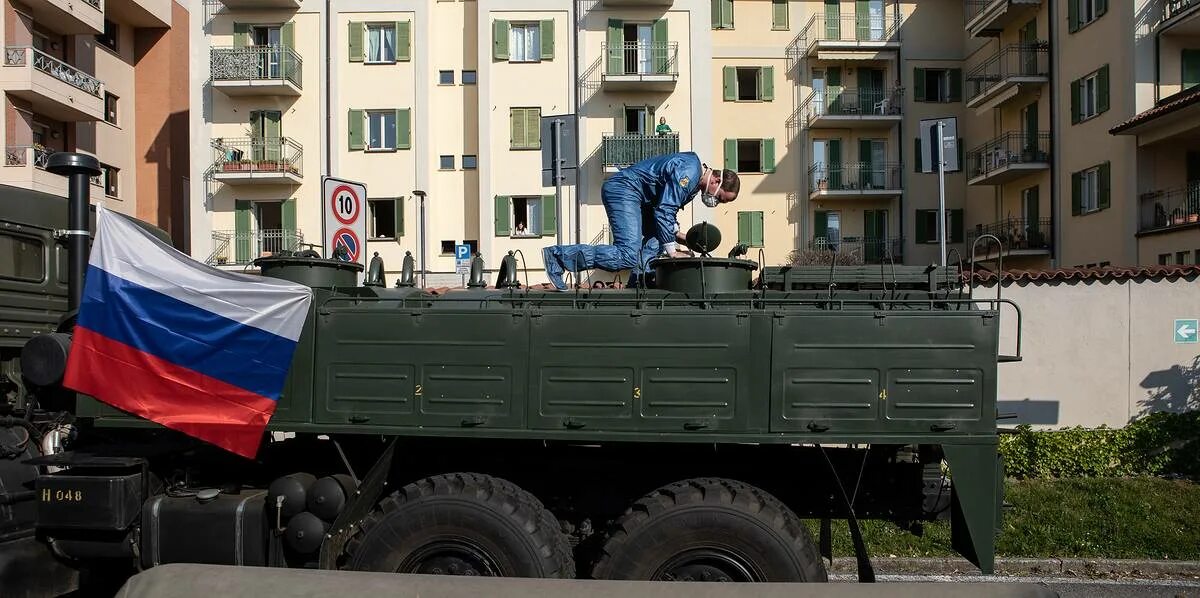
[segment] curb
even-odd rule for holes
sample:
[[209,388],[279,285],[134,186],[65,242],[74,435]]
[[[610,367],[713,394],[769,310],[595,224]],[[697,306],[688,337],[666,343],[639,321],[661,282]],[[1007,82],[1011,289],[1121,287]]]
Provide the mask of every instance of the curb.
[[[1021,558],[996,558],[996,575],[1007,576],[1056,576],[1090,578],[1134,577],[1139,578],[1175,578],[1200,579],[1200,561],[1184,561],[1139,559]],[[924,558],[876,557],[871,560],[876,574],[899,575],[979,575],[979,569],[964,558]],[[857,574],[857,566],[854,558],[840,557],[833,559],[832,565],[827,567],[830,574]]]

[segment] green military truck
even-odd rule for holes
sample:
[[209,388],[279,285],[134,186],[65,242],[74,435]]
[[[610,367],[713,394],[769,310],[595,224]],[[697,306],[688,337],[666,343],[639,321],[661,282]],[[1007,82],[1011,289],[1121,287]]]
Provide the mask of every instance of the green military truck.
[[[84,577],[181,562],[465,575],[707,581],[825,581],[832,519],[848,519],[864,580],[872,578],[867,550],[858,533],[858,519],[885,519],[920,534],[922,521],[950,519],[955,550],[991,574],[1001,501],[1002,467],[997,454],[997,362],[1019,358],[1019,345],[1001,355],[1000,326],[1020,327],[1016,306],[997,296],[972,296],[956,268],[885,266],[763,268],[752,260],[708,256],[655,262],[657,288],[602,289],[557,293],[531,289],[513,276],[509,258],[494,284],[438,293],[412,286],[408,273],[392,288],[354,264],[311,257],[283,256],[259,260],[260,273],[312,286],[314,299],[283,394],[257,459],[245,460],[49,384],[11,393],[0,428],[0,504],[0,539],[21,550],[0,548],[0,576],[11,571],[80,571]],[[44,312],[62,313],[61,283],[52,271],[25,284],[42,286]],[[43,230],[55,227],[57,213],[43,209]],[[58,362],[36,363],[40,378]],[[818,520],[815,539],[801,519]]]

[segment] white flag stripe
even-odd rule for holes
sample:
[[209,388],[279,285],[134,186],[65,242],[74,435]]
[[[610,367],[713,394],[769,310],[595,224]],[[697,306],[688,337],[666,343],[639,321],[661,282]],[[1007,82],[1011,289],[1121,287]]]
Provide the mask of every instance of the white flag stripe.
[[226,272],[204,265],[157,239],[125,217],[105,209],[98,209],[97,241],[93,246],[90,264],[128,281],[162,293],[193,306],[295,341],[301,333],[311,299],[311,291],[308,287],[273,278]]

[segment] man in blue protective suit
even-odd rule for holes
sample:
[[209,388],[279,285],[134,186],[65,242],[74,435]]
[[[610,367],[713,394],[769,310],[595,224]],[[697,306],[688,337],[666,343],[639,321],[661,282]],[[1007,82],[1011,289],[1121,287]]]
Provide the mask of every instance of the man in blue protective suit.
[[682,241],[676,220],[677,212],[699,193],[704,204],[709,207],[733,201],[739,193],[740,181],[736,173],[730,170],[711,169],[702,163],[694,152],[684,152],[665,155],[641,161],[617,173],[603,185],[601,197],[608,218],[613,239],[613,245],[560,245],[543,248],[543,257],[548,278],[558,290],[567,289],[562,277],[564,271],[578,272],[595,268],[611,272],[629,269],[636,275],[644,272],[649,260],[660,255],[683,257],[689,255],[676,249],[676,240]]

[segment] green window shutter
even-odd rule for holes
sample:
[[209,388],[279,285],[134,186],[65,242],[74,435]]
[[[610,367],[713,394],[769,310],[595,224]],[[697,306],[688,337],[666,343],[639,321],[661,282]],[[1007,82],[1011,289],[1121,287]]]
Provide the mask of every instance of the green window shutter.
[[405,197],[399,197],[394,200],[395,235],[398,237],[404,236],[405,214],[404,210],[405,204]]
[[359,150],[365,149],[364,136],[364,115],[362,110],[354,110],[352,109],[348,111],[347,123],[348,125],[348,147],[350,151]]
[[1076,172],[1071,174],[1071,187],[1072,197],[1071,212],[1073,216],[1081,215],[1082,211],[1082,180],[1081,173]]
[[1071,120],[1072,124],[1078,124],[1081,119],[1081,80],[1072,80],[1070,85],[1071,105]]
[[411,109],[395,109],[396,139],[397,149],[411,149]]
[[650,50],[651,54],[652,62],[655,73],[667,73],[669,64],[668,24],[666,19],[657,19],[652,26],[652,46]]
[[859,146],[859,161],[863,166],[864,170],[870,170],[872,165],[871,151],[872,145],[872,141],[867,139],[860,139]]
[[840,0],[825,0],[824,5],[825,27],[825,40],[838,41],[842,39],[841,30],[840,7]]
[[814,211],[814,229],[813,233],[814,239],[826,237],[828,232],[828,211]]
[[752,231],[751,222],[751,213],[747,212],[738,212],[737,216],[738,218],[738,243],[743,244],[752,245],[751,240]]
[[841,149],[841,139],[831,139],[827,141],[827,156],[828,188],[832,190],[843,190],[843,180]]
[[1105,64],[1098,72],[1097,79],[1097,114],[1105,112],[1110,108],[1110,96],[1109,65]]
[[620,74],[624,73],[623,29],[623,21],[616,19],[609,19],[607,23],[607,35],[606,40],[608,49],[607,64],[607,73],[612,74]]
[[731,29],[734,25],[734,16],[733,12],[734,6],[733,0],[719,0],[721,9],[721,12],[719,26],[725,29]]
[[956,243],[963,242],[964,234],[963,209],[952,209],[950,212],[950,221],[949,242]]
[[515,149],[523,148],[526,142],[525,121],[525,109],[519,108],[512,108],[510,111],[510,148]]
[[557,226],[557,218],[556,199],[555,195],[543,195],[541,198],[541,207],[542,229],[539,234],[546,235],[555,235]]
[[921,172],[922,160],[921,140],[919,136],[914,139],[914,151],[913,156],[914,172],[919,173]]
[[761,99],[764,101],[773,101],[774,97],[774,66],[767,66],[760,69],[759,75],[761,79]]
[[252,202],[245,200],[235,200],[235,259],[237,263],[244,263],[249,261],[251,241],[250,237],[251,227],[251,218]]
[[926,69],[920,68],[914,68],[913,85],[915,101],[926,101],[925,90],[925,83]]
[[1107,161],[1099,165],[1098,180],[1098,198],[1097,207],[1100,209],[1108,209],[1111,205],[1111,163]]
[[554,28],[554,20],[541,20],[539,26],[540,56],[541,60],[553,60],[555,51]]
[[362,62],[364,58],[363,48],[364,26],[362,22],[350,22],[348,25],[348,42],[349,48],[348,53],[350,62]]
[[963,74],[961,68],[948,69],[949,85],[949,102],[958,102],[962,100],[962,92]]
[[855,7],[856,39],[861,40],[870,40],[869,0],[856,0]]
[[498,237],[505,237],[510,236],[511,232],[510,218],[511,214],[510,201],[510,196],[495,196],[494,201],[494,234]]
[[960,137],[956,139],[956,156],[960,171],[965,170],[965,166],[964,147],[963,138]]
[[1068,24],[1069,32],[1073,33],[1079,30],[1079,0],[1067,0],[1068,8]]
[[296,218],[296,200],[293,198],[285,200],[281,203],[281,223],[283,231],[284,246],[280,249],[291,250],[297,249],[296,244],[298,240],[296,233],[297,229]]
[[1181,80],[1184,89],[1190,88],[1200,83],[1200,49],[1183,49],[1181,56],[1181,61],[1182,71]]
[[539,108],[529,108],[525,110],[526,147],[537,149],[541,147],[540,133],[541,129],[540,124],[540,119],[541,113]]
[[736,74],[735,67],[730,66],[726,66],[722,68],[723,78],[723,101],[734,101],[737,99],[736,86]]
[[764,232],[763,212],[759,211],[751,213],[751,245],[757,247],[761,247],[765,245]]
[[775,138],[767,138],[761,140],[761,152],[760,156],[761,168],[761,172],[766,173],[773,173],[776,171],[775,148]]
[[827,86],[831,88],[836,87],[841,87],[842,83],[842,71],[841,67],[829,67],[826,72]]
[[719,29],[721,21],[721,4],[722,0],[710,0],[710,10],[711,14],[710,23],[712,29]]
[[295,48],[295,22],[290,21],[283,24],[280,30],[281,44],[287,48]]
[[1103,15],[1107,12],[1108,2],[1107,0],[1096,0],[1096,19]]
[[778,30],[785,30],[789,29],[788,8],[788,0],[772,0],[772,28]]
[[916,210],[915,217],[916,243],[927,243],[932,240],[929,228],[929,223],[927,218],[928,210]]
[[493,34],[493,60],[509,60],[509,22],[506,20],[494,20],[492,24]]
[[396,56],[397,61],[411,61],[411,22],[407,21],[399,21],[394,23],[395,30]]
[[251,25],[244,23],[233,23],[233,45],[236,47],[246,47],[250,45],[250,37]]
[[735,171],[737,170],[738,160],[737,139],[724,139],[724,161],[723,168]]

